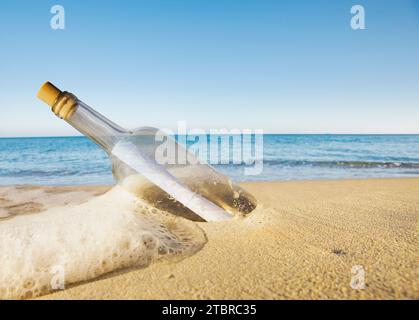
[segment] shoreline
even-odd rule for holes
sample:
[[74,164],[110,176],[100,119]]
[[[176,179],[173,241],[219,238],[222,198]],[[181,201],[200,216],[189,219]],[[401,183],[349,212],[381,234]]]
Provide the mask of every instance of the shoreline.
[[[367,181],[372,180],[370,181],[391,180],[419,180],[419,174],[417,175],[412,175],[389,177],[376,177],[342,178],[306,179],[295,179],[285,180],[281,179],[271,180],[254,180],[242,181],[232,180],[236,183],[240,185],[253,184],[274,183],[278,183],[309,182],[321,182],[356,181],[361,181],[365,180]],[[110,188],[116,185],[117,181],[113,184],[48,184],[34,184],[30,183],[16,184],[0,184],[0,188],[15,187],[27,187],[44,188],[42,187],[51,188],[67,188],[71,189],[80,187],[81,188]]]
[[[129,268],[112,272],[94,280],[73,285],[63,290],[39,298],[44,299],[419,299],[419,270],[417,260],[417,237],[419,213],[419,178],[379,178],[375,179],[363,179],[251,182],[239,183],[257,197],[258,207],[249,217],[236,219],[225,223],[195,223],[205,234],[208,242],[193,255],[178,259],[159,260],[144,268]],[[46,191],[50,202],[43,206],[53,205],[68,200],[65,196],[70,194],[75,202],[81,202],[106,191],[109,187],[101,186],[33,187],[25,186],[23,191],[27,195],[32,188],[37,192]],[[354,266],[362,266],[365,273],[365,289],[355,289],[351,287]],[[8,187],[0,187],[2,192]]]

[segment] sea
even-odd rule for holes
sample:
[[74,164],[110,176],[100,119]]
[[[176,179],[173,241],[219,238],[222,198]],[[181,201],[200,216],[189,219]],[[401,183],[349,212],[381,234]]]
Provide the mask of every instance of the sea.
[[[211,164],[217,169],[238,182],[250,181],[345,179],[419,177],[419,135],[344,135],[326,134],[318,135],[296,134],[266,134],[260,139],[251,140],[253,144],[263,140],[260,154],[254,154],[253,159],[259,161],[262,169],[255,174],[246,174],[244,169],[252,164],[236,164],[232,162],[223,164]],[[41,137],[19,138],[0,138],[0,185],[32,184],[41,185],[111,185],[115,183],[112,173],[112,165],[106,153],[86,137],[78,136],[76,137]],[[231,153],[236,146],[227,144],[221,151]]]

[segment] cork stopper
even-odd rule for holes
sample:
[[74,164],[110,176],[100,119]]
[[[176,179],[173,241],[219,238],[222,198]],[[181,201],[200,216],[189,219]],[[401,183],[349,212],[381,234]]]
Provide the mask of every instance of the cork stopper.
[[53,107],[59,96],[62,92],[61,90],[56,87],[51,83],[47,81],[42,85],[37,94],[37,97],[47,104],[51,107]]
[[77,108],[77,98],[72,94],[68,92],[63,92],[59,89],[49,82],[45,82],[38,91],[37,96],[40,99],[51,107],[52,112],[62,119],[67,120],[72,116]]

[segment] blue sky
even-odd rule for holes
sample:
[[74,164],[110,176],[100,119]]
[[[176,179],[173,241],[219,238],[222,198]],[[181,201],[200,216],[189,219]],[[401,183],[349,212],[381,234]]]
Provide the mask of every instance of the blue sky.
[[[53,115],[35,96],[40,85],[48,79],[63,89],[73,92],[82,100],[124,127],[156,126],[162,128],[175,128],[177,120],[186,120],[189,128],[248,128],[280,133],[419,133],[419,0],[308,0],[270,1],[264,0],[94,1],[41,1],[1,0],[0,8],[0,136],[38,136],[75,135],[76,131]],[[366,30],[353,31],[350,27],[351,7],[356,4],[364,5],[366,13]],[[55,3],[65,7],[66,30],[50,29],[51,8]]]

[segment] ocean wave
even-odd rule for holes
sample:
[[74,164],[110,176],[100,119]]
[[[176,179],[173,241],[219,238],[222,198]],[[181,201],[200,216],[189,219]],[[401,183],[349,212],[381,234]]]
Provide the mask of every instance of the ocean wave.
[[274,166],[286,166],[295,167],[302,166],[321,167],[356,168],[363,168],[361,169],[369,168],[392,169],[398,168],[405,169],[419,169],[419,163],[407,162],[392,162],[370,161],[323,161],[301,160],[264,160],[264,164]]
[[0,176],[5,177],[57,177],[78,176],[82,176],[95,174],[102,175],[109,174],[110,170],[103,169],[99,169],[85,170],[87,169],[79,170],[75,169],[71,170],[40,170],[20,169],[22,170],[16,169],[13,170],[3,169],[0,168]]

